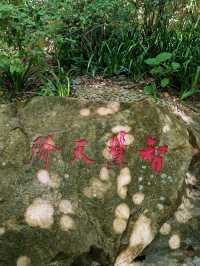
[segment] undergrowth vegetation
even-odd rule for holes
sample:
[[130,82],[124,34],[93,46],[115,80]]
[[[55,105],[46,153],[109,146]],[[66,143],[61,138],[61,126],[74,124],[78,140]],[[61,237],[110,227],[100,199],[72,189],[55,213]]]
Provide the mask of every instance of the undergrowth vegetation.
[[10,99],[18,97],[25,97],[29,95],[49,95],[66,96],[70,95],[73,79],[77,76],[85,74],[92,76],[100,75],[106,78],[122,74],[135,81],[142,79],[147,76],[151,77],[154,81],[146,85],[144,89],[147,93],[155,95],[160,91],[166,90],[173,94],[178,96],[183,100],[199,92],[200,82],[200,1],[194,0],[97,0],[2,0],[0,4],[0,93]]

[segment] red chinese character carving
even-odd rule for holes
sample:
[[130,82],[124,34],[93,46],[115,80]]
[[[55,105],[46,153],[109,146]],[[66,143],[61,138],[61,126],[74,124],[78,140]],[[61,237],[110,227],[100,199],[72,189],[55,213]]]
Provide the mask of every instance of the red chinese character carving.
[[111,140],[111,144],[108,148],[110,153],[111,153],[113,161],[116,164],[123,164],[123,159],[125,151],[125,136],[128,134],[124,131],[120,131],[118,135],[119,136],[113,136]]
[[53,135],[52,134],[48,134],[42,141],[42,137],[37,137],[34,141],[33,145],[32,146],[32,162],[33,160],[33,159],[38,157],[39,160],[44,161],[45,167],[45,169],[48,169],[48,165],[50,157],[50,154],[55,151],[60,152],[61,150],[60,146],[54,145],[53,139]]
[[92,164],[96,162],[96,161],[89,158],[85,153],[84,149],[86,144],[88,143],[87,140],[84,139],[80,139],[75,141],[76,145],[76,147],[73,154],[73,159],[72,157],[71,163],[72,163],[76,160],[82,159],[82,160],[88,164]]
[[150,136],[147,139],[147,148],[139,151],[140,155],[140,157],[142,160],[146,160],[150,163],[152,170],[156,171],[154,172],[159,172],[162,170],[164,163],[162,155],[164,155],[168,150],[168,146],[166,145],[161,146],[157,147],[153,147],[153,146],[156,142],[156,140]]

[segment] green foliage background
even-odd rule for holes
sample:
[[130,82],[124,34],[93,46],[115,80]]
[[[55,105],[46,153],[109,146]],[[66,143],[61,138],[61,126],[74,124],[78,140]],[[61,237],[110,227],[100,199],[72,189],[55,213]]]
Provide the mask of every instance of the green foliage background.
[[[161,84],[161,77],[153,72],[150,64],[144,62],[149,58],[155,58],[161,53],[166,52],[171,54],[168,64],[176,63],[180,66],[174,71],[169,71],[166,75],[162,75],[162,84],[169,84],[175,93],[182,97],[184,93],[192,90],[196,93],[199,89],[200,45],[200,2],[196,0],[98,0],[20,0],[8,1],[4,0],[0,4],[0,86],[2,91],[7,93],[11,98],[29,93],[37,93],[47,95],[69,95],[69,79],[77,75],[86,74],[94,76],[98,74],[107,77],[123,73],[135,80],[143,78],[147,74],[155,78],[156,85]],[[167,83],[166,78],[171,82]]]

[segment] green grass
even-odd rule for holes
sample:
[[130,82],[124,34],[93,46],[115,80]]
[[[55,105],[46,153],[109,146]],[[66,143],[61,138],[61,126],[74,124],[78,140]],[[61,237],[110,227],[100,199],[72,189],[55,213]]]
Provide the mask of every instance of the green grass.
[[[169,0],[140,0],[136,1],[122,0],[98,0],[94,1],[88,0],[48,0],[43,3],[34,3],[27,0],[9,1],[4,0],[0,5],[0,74],[1,80],[0,89],[7,93],[13,91],[12,96],[25,93],[36,86],[36,95],[51,95],[66,96],[70,95],[71,79],[75,76],[86,74],[94,77],[98,75],[109,77],[123,73],[134,80],[142,79],[146,75],[152,76],[156,83],[156,90],[161,91],[167,88],[171,93],[177,95],[183,100],[198,92],[200,80],[199,70],[200,64],[200,15],[200,2],[196,0],[173,1]],[[144,62],[149,58],[153,58],[164,52],[171,53],[171,62],[175,62],[181,66],[177,71],[168,71],[166,75],[162,75],[162,80],[152,73],[151,68]],[[37,82],[32,77],[31,71],[26,71],[28,62],[31,62]],[[10,61],[6,69],[1,57],[6,55]],[[16,78],[16,72],[21,73],[20,79]],[[36,68],[42,66],[43,72]],[[13,58],[16,60],[13,67]]]

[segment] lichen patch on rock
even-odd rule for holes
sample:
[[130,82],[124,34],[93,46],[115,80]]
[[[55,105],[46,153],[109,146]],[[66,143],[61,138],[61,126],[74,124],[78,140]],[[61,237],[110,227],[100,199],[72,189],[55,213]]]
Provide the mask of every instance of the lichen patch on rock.
[[102,167],[100,171],[100,173],[99,178],[103,181],[108,181],[110,177],[109,175],[109,171],[107,167]]
[[127,167],[126,167],[122,169],[121,168],[120,173],[117,178],[117,192],[119,197],[123,199],[125,199],[127,197],[127,193],[128,189],[127,187],[130,183],[132,178],[130,172],[129,168]]
[[141,245],[144,247],[145,247],[151,242],[154,237],[154,233],[151,224],[152,223],[151,219],[143,215],[141,215],[137,220],[135,224],[134,225],[129,242],[129,244],[131,247],[139,245]]
[[134,136],[130,134],[126,134],[124,138],[125,140],[125,144],[126,146],[131,145],[134,141]]
[[114,219],[113,224],[113,229],[116,234],[121,234],[125,231],[127,224],[127,220],[125,220],[121,218],[118,217]]
[[48,171],[44,169],[39,170],[36,174],[36,175],[40,183],[47,186],[50,185],[50,177]]
[[106,116],[114,113],[112,109],[111,108],[103,107],[99,107],[98,109],[97,107],[96,113],[101,116]]
[[167,124],[162,128],[163,133],[166,133],[170,131],[170,126],[171,125]]
[[17,260],[16,265],[19,266],[31,266],[31,259],[29,257],[25,256],[20,256]]
[[41,199],[35,199],[33,203],[28,207],[25,213],[25,219],[26,223],[30,225],[30,226],[43,228],[45,229],[49,229],[53,225],[54,219],[53,217],[54,213],[54,209],[52,205],[48,201]]
[[117,125],[113,127],[112,130],[113,133],[119,133],[120,131],[124,131],[128,133],[129,132],[131,131],[131,127],[127,125]]
[[0,227],[0,235],[1,237],[4,233],[5,235],[6,230],[5,227]]
[[177,234],[173,234],[170,238],[168,244],[169,242],[169,247],[174,250],[175,249],[176,249],[180,248],[181,240],[179,235]]
[[152,221],[144,215],[142,214],[137,220],[134,225],[130,236],[129,243],[128,247],[125,249],[121,251],[121,252],[118,256],[115,262],[115,266],[120,265],[125,265],[125,263],[129,263],[153,240],[155,234],[152,227]]
[[84,117],[90,116],[91,113],[89,108],[84,108],[80,110],[80,115],[82,116],[86,116]]
[[63,199],[59,204],[59,210],[61,213],[68,214],[73,214],[74,212],[74,208],[71,201],[66,199]]
[[129,218],[130,214],[130,209],[126,203],[122,203],[118,205],[115,210],[115,216],[126,220]]
[[60,220],[60,226],[62,231],[67,231],[74,230],[75,228],[75,223],[72,217],[68,215],[63,215]]
[[163,235],[168,235],[170,233],[171,229],[171,225],[169,223],[165,223],[161,226],[160,231],[160,233]]
[[133,193],[132,200],[135,205],[139,205],[142,204],[143,201],[145,197],[145,194],[141,192],[138,192],[134,194]]

